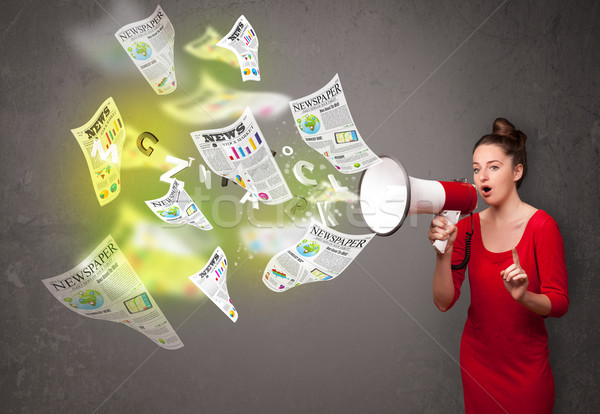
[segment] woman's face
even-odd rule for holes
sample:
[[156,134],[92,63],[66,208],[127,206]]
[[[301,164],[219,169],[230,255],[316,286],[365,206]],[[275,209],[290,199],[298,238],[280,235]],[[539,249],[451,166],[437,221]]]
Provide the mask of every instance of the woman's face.
[[474,182],[483,200],[489,205],[500,205],[514,192],[516,192],[516,183],[522,174],[522,165],[520,164],[513,168],[512,163],[512,157],[507,156],[502,148],[493,144],[483,144],[476,148],[473,154],[473,164]]

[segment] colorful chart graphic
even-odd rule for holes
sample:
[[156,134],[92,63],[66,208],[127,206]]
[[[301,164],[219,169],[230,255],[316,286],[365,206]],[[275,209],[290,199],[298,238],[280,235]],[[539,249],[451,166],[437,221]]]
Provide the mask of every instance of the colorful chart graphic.
[[105,177],[105,175],[110,174],[111,170],[111,166],[109,164],[108,166],[96,172],[97,176],[100,176],[103,180]]
[[115,192],[117,191],[117,183],[113,183],[110,188],[110,191],[114,193]]
[[277,270],[273,268],[272,271],[274,276],[279,277],[285,279],[287,279],[287,275],[284,273]]
[[320,280],[323,281],[328,280],[333,278],[333,277],[321,271],[317,268],[314,268],[311,273],[315,276]]
[[[106,136],[108,141],[108,145],[107,143],[106,148],[107,150],[112,144],[112,142],[116,137],[118,133],[122,127],[121,119],[117,118],[113,123],[114,128],[110,129],[106,132]],[[111,171],[107,171],[108,173]]]
[[99,196],[101,199],[105,199],[107,198],[109,194],[108,190],[104,190],[100,192]]
[[187,215],[190,216],[198,211],[197,206],[196,208],[195,204],[191,204],[186,210]]
[[152,305],[146,293],[145,292],[135,297],[123,302],[130,314],[141,312],[152,308]]
[[234,318],[236,314],[234,310],[232,310],[229,312],[229,316],[232,318]]
[[259,193],[258,192],[258,197],[263,200],[269,200],[269,196],[265,193],[261,193],[263,192]]
[[243,186],[241,187],[246,188],[246,185],[244,181],[240,175],[236,175],[236,180],[240,186]]
[[307,134],[314,134],[318,132],[320,128],[320,121],[315,115],[308,114],[297,120],[298,125],[299,123],[299,129],[303,132]]
[[156,211],[163,217],[168,218],[175,218],[179,216],[180,215],[180,211],[179,207],[175,206],[173,206],[166,210],[160,210]]
[[358,137],[356,132],[357,131],[353,130],[351,131],[347,131],[339,132],[335,133],[335,139],[337,144],[356,142],[358,141]]
[[259,72],[257,68],[250,68],[248,67],[243,69],[243,74],[247,76],[254,75],[254,76],[258,76],[259,74]]
[[[159,88],[165,85],[171,74],[170,72],[168,75],[164,77],[158,85],[157,85]],[[174,83],[173,81],[173,85],[174,87]]]
[[215,270],[216,277],[215,280],[218,281],[219,281],[220,277],[225,273],[225,270],[227,263],[226,259],[224,258],[220,265],[221,266],[216,269]]
[[259,147],[263,142],[259,134],[255,132],[255,136],[248,139],[248,141],[237,147],[231,147],[233,155],[229,156],[230,160],[241,159],[239,158],[244,158],[249,155]]
[[249,53],[245,54],[242,54],[242,56],[246,61],[251,60],[252,60],[252,55]]
[[97,291],[87,289],[89,290],[80,291],[76,292],[72,297],[65,298],[64,301],[68,303],[71,306],[78,309],[87,310],[96,309],[103,305],[104,300],[102,295]]
[[315,241],[309,241],[305,239],[297,245],[296,249],[299,254],[305,257],[311,257],[315,255],[319,252],[320,248],[320,245]]
[[147,60],[152,55],[152,51],[151,47],[147,44],[143,42],[135,42],[127,49],[133,58],[137,60]]
[[251,29],[247,31],[243,38],[244,38],[246,46],[248,46],[254,37],[256,37],[256,35],[252,28]]

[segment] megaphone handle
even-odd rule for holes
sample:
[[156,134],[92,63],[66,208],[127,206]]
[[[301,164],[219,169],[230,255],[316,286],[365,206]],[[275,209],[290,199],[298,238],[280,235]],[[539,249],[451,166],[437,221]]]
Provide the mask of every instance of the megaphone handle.
[[[460,216],[461,211],[443,210],[439,215],[443,216],[449,222],[456,225]],[[436,240],[433,244],[434,249],[441,254],[444,254],[447,244],[447,240]]]

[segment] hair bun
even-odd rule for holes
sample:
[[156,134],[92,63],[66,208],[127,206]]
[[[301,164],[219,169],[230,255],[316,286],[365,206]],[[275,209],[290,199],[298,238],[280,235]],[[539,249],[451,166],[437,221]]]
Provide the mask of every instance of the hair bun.
[[514,134],[515,129],[514,125],[507,120],[503,118],[498,118],[494,121],[493,128],[493,133],[499,135],[501,135],[510,136]]
[[527,138],[525,134],[518,130],[516,130],[515,126],[505,118],[497,118],[493,124],[493,133],[501,136],[505,136],[511,138],[515,140],[523,147]]

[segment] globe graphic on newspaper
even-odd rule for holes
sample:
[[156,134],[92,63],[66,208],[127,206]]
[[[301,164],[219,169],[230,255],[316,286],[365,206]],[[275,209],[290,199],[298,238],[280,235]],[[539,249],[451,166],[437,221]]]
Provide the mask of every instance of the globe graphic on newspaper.
[[177,206],[173,206],[166,210],[159,210],[158,212],[162,217],[169,218],[175,218],[179,216],[180,214],[180,210]]
[[319,119],[315,116],[310,114],[308,114],[297,120],[300,130],[307,134],[314,134],[318,132],[320,128],[320,123]]
[[137,60],[147,60],[152,55],[152,51],[151,47],[147,44],[143,42],[134,42],[127,50],[130,52],[131,56]]
[[319,244],[315,241],[309,241],[305,239],[297,245],[296,249],[299,254],[305,257],[311,257],[315,255],[319,252],[320,248]]
[[71,306],[78,309],[87,310],[96,309],[102,306],[104,302],[103,296],[97,291],[88,289],[88,290],[79,291],[75,293],[72,297],[68,297],[63,300]]

